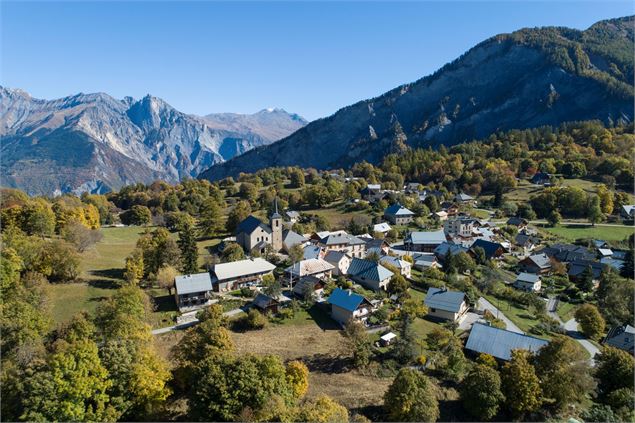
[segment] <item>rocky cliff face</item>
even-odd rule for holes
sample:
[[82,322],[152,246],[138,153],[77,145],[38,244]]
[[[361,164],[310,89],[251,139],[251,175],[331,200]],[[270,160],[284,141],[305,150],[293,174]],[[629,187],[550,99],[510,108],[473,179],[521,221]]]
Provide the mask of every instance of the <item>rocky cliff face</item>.
[[330,117],[313,122],[284,139],[268,146],[258,148],[203,172],[199,177],[214,180],[244,172],[252,172],[264,167],[294,165],[319,168],[344,167],[362,160],[378,163],[386,153],[409,147],[448,145],[484,137],[499,130],[554,125],[567,121],[598,119],[606,122],[633,121],[633,17],[598,22],[586,31],[558,28],[529,29],[497,36],[483,42],[432,75],[402,86],[375,98],[359,102],[340,110]]
[[0,87],[0,134],[2,141],[1,185],[21,188],[32,194],[49,194],[63,192],[103,192],[136,182],[150,182],[158,178],[173,183],[184,177],[194,177],[213,164],[227,160],[252,148],[274,142],[306,124],[303,118],[279,110],[248,115],[231,114],[230,124],[223,123],[224,114],[201,117],[183,114],[159,98],[149,96],[137,101],[129,97],[119,101],[103,93],[77,95],[49,101],[31,98],[26,92]]

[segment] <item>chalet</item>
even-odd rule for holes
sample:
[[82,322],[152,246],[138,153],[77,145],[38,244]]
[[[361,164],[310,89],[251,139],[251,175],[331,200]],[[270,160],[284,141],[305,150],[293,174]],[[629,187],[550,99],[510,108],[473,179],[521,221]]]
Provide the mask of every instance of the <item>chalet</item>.
[[527,273],[523,272],[518,275],[513,285],[517,289],[522,290],[528,292],[539,292],[541,289],[541,280],[539,274]]
[[384,256],[380,258],[380,263],[384,265],[389,265],[394,267],[398,269],[401,275],[407,278],[411,278],[411,273],[412,265],[411,263],[398,257],[388,256]]
[[603,342],[606,345],[626,351],[631,354],[635,354],[635,328],[628,324],[624,324],[624,325],[611,328]]
[[281,304],[279,300],[271,297],[263,293],[259,293],[254,299],[252,303],[254,307],[263,313],[277,313]]
[[603,248],[610,248],[610,246],[606,241],[602,240],[593,240],[592,243],[594,248],[598,249]]
[[514,240],[514,244],[521,249],[524,254],[527,254],[535,249],[536,245],[541,241],[536,237],[522,233],[516,235]]
[[[344,252],[351,256],[360,258],[365,257],[365,248],[366,242],[363,240],[358,238],[343,231],[336,231],[338,232],[328,233],[324,236],[320,237],[317,243],[325,252],[332,251],[339,251]],[[317,234],[319,237],[320,233]]]
[[238,225],[236,235],[236,242],[248,253],[255,250],[263,253],[267,245],[271,246],[274,252],[279,252],[283,247],[282,236],[283,226],[282,217],[277,211],[277,202],[276,207],[269,220],[269,225],[264,224],[261,220],[253,216],[249,216]]
[[379,342],[381,346],[385,347],[390,345],[397,339],[397,335],[392,332],[387,333],[381,336]]
[[330,279],[334,266],[328,262],[320,258],[314,258],[300,261],[295,263],[284,270],[286,280],[290,281],[294,280],[297,281],[301,278],[307,276],[313,276],[320,279]]
[[445,233],[443,229],[439,229],[441,230],[425,232],[420,231],[408,233],[404,241],[404,246],[408,251],[419,252],[433,252],[438,246],[447,241]]
[[537,185],[542,185],[550,183],[551,179],[551,176],[547,173],[541,172],[537,172],[531,179],[531,183]]
[[511,354],[513,350],[523,350],[530,351],[534,353],[538,352],[543,346],[547,345],[548,341],[522,334],[480,323],[474,323],[471,330],[466,344],[465,349],[477,354],[488,354],[500,360],[507,361],[511,360]]
[[319,302],[323,301],[322,297],[323,297],[324,288],[326,283],[322,279],[312,276],[302,277],[299,282],[295,284],[292,291],[294,295],[300,298],[306,298],[307,293],[310,292],[314,296],[315,300]]
[[396,225],[407,225],[413,221],[414,217],[414,213],[408,209],[402,206],[398,202],[386,208],[384,212],[384,218],[390,222]]
[[344,290],[338,287],[339,288],[334,289],[327,301],[331,306],[331,315],[333,319],[343,325],[352,320],[355,321],[365,321],[372,312],[373,306],[366,298],[349,290]]
[[634,219],[635,217],[635,205],[623,205],[620,209],[620,215],[623,219],[630,220]]
[[552,258],[562,263],[567,263],[580,260],[586,260],[591,261],[595,259],[595,254],[585,247],[571,244],[565,244],[557,243],[542,249],[538,253],[543,253]]
[[552,266],[550,258],[546,254],[543,253],[539,254],[534,254],[520,261],[519,262],[519,268],[525,272],[537,274],[546,274],[550,272]]
[[383,195],[380,184],[369,184],[359,192],[363,199],[372,202],[382,199]]
[[474,227],[475,219],[467,217],[457,217],[457,218],[446,220],[444,223],[444,230],[446,235],[455,236],[459,236],[467,238],[472,236],[474,231]]
[[510,226],[514,226],[518,228],[519,230],[528,226],[528,221],[525,219],[518,217],[511,217],[507,220],[506,225]]
[[292,230],[283,230],[282,237],[282,249],[288,253],[294,246],[299,245],[303,245],[308,242],[308,239]]
[[459,204],[466,204],[471,205],[475,204],[475,198],[465,193],[462,192],[454,196],[454,202],[458,203]]
[[385,234],[391,230],[391,228],[389,224],[385,222],[383,222],[379,224],[375,224],[373,227],[373,232],[376,233],[380,233],[385,235]]
[[211,271],[212,277],[212,285],[215,292],[224,292],[236,290],[244,287],[258,285],[261,281],[263,276],[272,273],[275,268],[274,265],[261,258],[249,259],[226,263],[222,263],[214,265]]
[[424,303],[428,308],[428,316],[436,319],[453,321],[458,322],[463,319],[468,309],[467,303],[465,299],[465,293],[458,291],[450,291],[445,288],[439,288],[431,287],[428,290]]
[[373,261],[356,258],[352,258],[348,271],[348,275],[356,282],[366,287],[377,291],[386,289],[389,281],[393,275],[393,273],[380,264]]
[[351,258],[345,252],[339,251],[329,251],[324,255],[324,260],[331,264],[333,267],[332,274],[338,276],[342,276],[348,274],[348,269],[351,262]]
[[369,239],[365,239],[366,243],[365,250],[366,248],[366,258],[369,254],[374,253],[378,255],[378,256],[387,255],[390,249],[389,244],[385,240],[379,239],[371,238]]
[[488,260],[497,258],[503,255],[505,251],[504,246],[500,243],[489,241],[482,239],[478,239],[470,246],[470,250],[473,254],[475,248],[479,247],[483,249],[485,253],[485,256]]
[[404,188],[404,192],[408,194],[419,193],[420,189],[423,186],[418,182],[409,182],[405,184]]
[[604,268],[603,264],[598,262],[586,260],[576,260],[576,261],[569,263],[569,267],[567,273],[570,281],[575,282],[579,281],[585,270],[590,267],[593,275],[593,281],[595,282],[599,281],[602,272]]
[[285,213],[287,219],[290,223],[294,223],[298,222],[300,217],[300,213],[296,211],[291,210],[287,210]]
[[456,215],[459,211],[458,205],[454,203],[449,201],[445,201],[440,204],[440,206],[441,210],[446,212],[448,216],[452,216]]
[[436,256],[432,254],[422,254],[414,257],[415,262],[413,266],[414,268],[422,271],[431,268],[440,268],[442,267],[438,260]]
[[445,221],[448,219],[448,215],[449,216],[447,211],[442,210],[437,212],[432,214],[432,215],[441,221]]
[[598,248],[597,250],[598,254],[598,258],[603,259],[601,258],[606,258],[614,256],[613,255],[613,251],[609,248]]
[[434,255],[443,262],[449,255],[453,255],[457,254],[461,252],[469,252],[468,248],[464,246],[450,242],[445,241],[437,246],[433,251]]
[[180,311],[189,311],[208,306],[211,302],[212,283],[209,272],[202,273],[176,276],[175,281],[175,299],[177,306]]

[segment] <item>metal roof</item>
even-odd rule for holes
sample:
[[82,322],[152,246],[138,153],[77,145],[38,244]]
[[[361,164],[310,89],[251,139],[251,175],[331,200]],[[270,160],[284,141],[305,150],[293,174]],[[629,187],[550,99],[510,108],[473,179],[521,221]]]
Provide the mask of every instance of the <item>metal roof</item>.
[[338,264],[343,257],[347,256],[345,252],[341,251],[331,250],[325,254],[324,259],[325,260],[333,265]]
[[548,343],[547,341],[527,335],[521,334],[479,323],[473,325],[468,339],[465,348],[478,353],[485,353],[503,360],[510,360],[512,350],[518,349],[536,352],[542,347]]
[[531,283],[535,284],[535,283],[539,282],[540,278],[538,275],[524,272],[517,275],[516,280],[517,281]]
[[365,242],[358,238],[343,231],[335,233],[331,233],[321,239],[320,242],[325,245],[356,245],[365,244]]
[[445,233],[443,229],[435,231],[421,232],[410,232],[407,237],[407,241],[413,244],[440,244],[447,241]]
[[462,193],[457,194],[454,198],[459,201],[465,201],[472,200],[475,198],[465,193],[461,192]]
[[385,215],[404,216],[412,216],[415,214],[414,213],[400,204],[396,203],[386,208],[384,213]]
[[201,292],[212,290],[212,284],[210,274],[206,272],[194,274],[176,276],[175,281],[175,285],[177,294],[180,295]]
[[454,255],[460,252],[467,252],[468,248],[462,245],[452,243],[445,241],[435,248],[433,252],[437,255],[444,257],[449,253]]
[[551,266],[551,262],[549,258],[546,254],[542,253],[540,254],[535,254],[528,257],[528,260],[532,261],[535,265],[541,268],[548,268]]
[[438,309],[455,313],[459,311],[463,302],[464,302],[465,294],[459,291],[450,291],[446,289],[431,287],[427,293],[424,303],[427,307]]
[[382,281],[393,276],[393,273],[380,264],[373,261],[356,258],[353,258],[348,269],[348,274],[352,276],[358,277],[373,281]]
[[288,247],[295,246],[293,245],[301,244],[308,241],[308,239],[301,235],[291,230],[284,230],[283,233],[282,239],[284,244]]
[[339,287],[333,290],[327,301],[329,303],[337,306],[351,312],[355,311],[360,304],[364,301],[364,297],[358,294],[354,293],[350,290],[344,290]]
[[384,256],[380,258],[380,263],[394,266],[398,269],[401,269],[406,268],[410,266],[410,263],[397,257],[389,256]]
[[318,246],[312,245],[308,245],[304,247],[303,251],[304,253],[303,258],[306,259],[313,258],[317,258],[319,257],[321,252],[321,248]]
[[389,224],[385,222],[382,223],[373,225],[373,231],[376,232],[381,232],[379,233],[387,232],[391,230],[391,228]]
[[213,273],[215,274],[217,280],[220,281],[256,274],[267,273],[275,269],[274,265],[261,258],[252,258],[254,259],[249,259],[226,263],[216,264],[213,269]]

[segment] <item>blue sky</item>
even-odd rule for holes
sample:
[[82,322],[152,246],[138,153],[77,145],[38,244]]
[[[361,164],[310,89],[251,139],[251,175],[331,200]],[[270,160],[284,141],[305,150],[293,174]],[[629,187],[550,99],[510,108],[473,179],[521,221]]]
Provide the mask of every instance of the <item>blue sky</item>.
[[554,25],[583,29],[602,19],[634,14],[631,1],[572,1],[493,1],[329,2],[214,2],[149,2],[6,2],[1,3],[1,83],[5,86],[24,89],[39,98],[55,98],[76,93],[102,91],[119,98],[129,95],[138,98],[148,93],[162,98],[181,111],[197,114],[227,111],[249,113],[268,107],[280,107],[312,119],[330,115],[338,109],[362,99],[373,97],[403,83],[413,81],[433,72],[477,43],[493,35],[526,27]]

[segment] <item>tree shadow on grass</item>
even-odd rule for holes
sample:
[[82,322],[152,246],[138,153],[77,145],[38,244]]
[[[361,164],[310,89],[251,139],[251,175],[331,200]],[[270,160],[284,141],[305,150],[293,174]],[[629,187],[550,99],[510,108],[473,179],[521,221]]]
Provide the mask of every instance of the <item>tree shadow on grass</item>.
[[100,279],[96,280],[92,280],[88,281],[88,285],[92,287],[103,289],[117,289],[121,286],[120,285],[117,281],[106,279]]
[[332,374],[345,373],[351,370],[352,366],[352,358],[346,357],[335,357],[331,354],[317,354],[312,356],[303,358],[303,361],[307,366],[310,371],[315,372],[315,371],[328,374]]
[[173,295],[164,295],[162,296],[153,297],[152,301],[155,305],[155,311],[160,312],[170,312],[174,311],[175,313],[178,309]]
[[124,269],[120,268],[110,268],[112,269],[107,269],[95,270],[91,271],[90,274],[96,276],[109,279],[116,279],[120,280],[124,279]]

